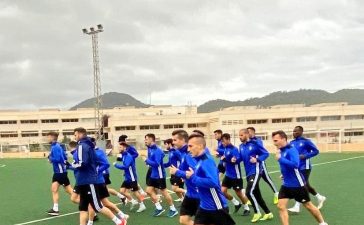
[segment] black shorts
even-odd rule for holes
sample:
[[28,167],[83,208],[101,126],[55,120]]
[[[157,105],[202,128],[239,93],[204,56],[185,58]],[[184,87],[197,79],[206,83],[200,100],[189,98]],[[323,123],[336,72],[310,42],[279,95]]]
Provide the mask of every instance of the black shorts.
[[74,193],[79,195],[80,193],[79,188],[76,184],[76,186],[74,186],[73,191]]
[[218,172],[224,174],[225,174],[226,170],[225,164],[222,162],[221,161],[218,165]]
[[170,182],[172,186],[179,186],[177,187],[182,188],[184,187],[184,183],[183,179],[174,175],[171,175]]
[[108,174],[103,174],[103,175],[105,182],[106,185],[110,185],[111,184],[110,175]]
[[150,179],[150,177],[152,172],[152,168],[150,166],[149,168],[146,175],[146,185],[148,186],[152,186],[150,182],[151,177]]
[[148,186],[156,188],[162,190],[166,189],[167,185],[166,184],[166,180],[165,178],[159,179],[150,178],[150,185],[148,185]]
[[97,184],[96,186],[99,192],[100,200],[105,199],[103,198],[108,198],[110,196],[107,188],[106,184]]
[[191,198],[190,198],[187,196],[185,196],[182,202],[180,210],[180,215],[183,216],[188,216],[192,217],[195,216],[199,207],[200,201],[199,199]]
[[309,192],[308,191],[305,187],[291,188],[283,186],[281,186],[281,189],[280,189],[278,198],[281,199],[293,199],[298,202],[303,203],[310,202]]
[[99,192],[99,187],[98,189],[97,185],[91,184],[87,184],[89,185],[79,185],[78,188],[80,194],[79,211],[88,211],[88,206],[91,205],[93,209],[97,212],[100,212],[103,207],[103,206],[100,200],[101,200]]
[[233,225],[237,224],[235,222],[229,214],[228,209],[228,208],[220,210],[214,210],[212,211],[206,210],[199,208],[197,211],[194,221],[194,224],[203,224],[226,225]]
[[70,182],[68,178],[67,173],[54,173],[52,179],[52,183],[57,182],[61,185],[66,187],[66,186],[70,185]]
[[236,179],[225,176],[222,182],[222,186],[228,188],[228,189],[241,190],[243,189],[243,180],[241,179]]
[[121,186],[121,188],[126,188],[124,189],[133,190],[131,191],[135,192],[139,190],[139,187],[137,181],[124,181]]

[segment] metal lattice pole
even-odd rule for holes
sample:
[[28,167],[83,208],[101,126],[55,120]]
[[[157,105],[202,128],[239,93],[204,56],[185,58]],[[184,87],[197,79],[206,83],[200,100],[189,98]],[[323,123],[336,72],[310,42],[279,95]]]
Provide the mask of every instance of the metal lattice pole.
[[83,29],[83,33],[91,35],[92,39],[92,45],[93,63],[93,67],[94,89],[94,94],[95,102],[94,106],[95,128],[95,137],[99,140],[103,140],[103,135],[102,128],[103,130],[102,113],[101,91],[100,72],[99,60],[98,45],[98,33],[102,32],[104,30],[103,29],[102,25],[97,25],[97,30],[96,30],[92,27],[91,27],[89,32],[87,29]]

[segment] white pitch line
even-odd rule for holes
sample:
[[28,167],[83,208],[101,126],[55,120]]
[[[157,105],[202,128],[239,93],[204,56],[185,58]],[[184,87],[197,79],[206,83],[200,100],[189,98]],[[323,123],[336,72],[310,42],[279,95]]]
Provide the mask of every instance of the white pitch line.
[[3,168],[7,166],[4,164],[0,164],[0,168]]
[[[77,214],[80,212],[76,211],[78,212],[75,212],[64,214],[57,216],[45,218],[43,219],[35,220],[27,222],[15,224],[13,225],[22,225],[33,224],[39,222],[50,220],[54,219],[71,215]],[[360,156],[343,159],[330,161],[321,163],[313,164],[313,166],[318,166],[335,163],[345,161],[347,161],[360,158],[364,158],[364,154],[363,156]],[[281,171],[279,170],[275,170],[277,171],[272,171],[268,173],[270,174],[278,173]],[[150,199],[150,197],[146,197],[145,199]],[[119,205],[122,203],[118,203],[114,205]],[[169,191],[170,193],[174,193],[175,192]]]

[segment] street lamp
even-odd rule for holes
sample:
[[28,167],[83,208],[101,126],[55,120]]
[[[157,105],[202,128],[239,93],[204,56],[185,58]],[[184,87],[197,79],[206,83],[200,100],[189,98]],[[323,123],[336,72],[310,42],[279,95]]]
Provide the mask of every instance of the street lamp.
[[87,28],[83,28],[82,31],[84,34],[91,35],[92,39],[92,44],[93,64],[94,86],[94,93],[95,103],[94,107],[95,123],[95,137],[99,140],[103,140],[103,131],[101,106],[101,92],[100,71],[99,63],[98,44],[98,33],[103,32],[103,26],[100,24],[98,24],[96,30],[94,27],[90,27],[89,31]]

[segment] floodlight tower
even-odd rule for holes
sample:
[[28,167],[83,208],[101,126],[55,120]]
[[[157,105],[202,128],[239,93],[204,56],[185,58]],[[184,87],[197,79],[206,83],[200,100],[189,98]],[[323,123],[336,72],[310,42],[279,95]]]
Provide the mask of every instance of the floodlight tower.
[[102,118],[101,103],[102,105],[101,98],[101,92],[100,71],[99,63],[98,42],[98,33],[102,32],[104,31],[103,27],[100,23],[95,30],[95,28],[94,27],[90,27],[89,31],[87,28],[82,29],[83,33],[89,35],[91,35],[92,39],[92,45],[93,63],[93,67],[94,89],[94,93],[95,103],[94,107],[95,125],[95,136],[97,140],[103,140],[103,125]]

